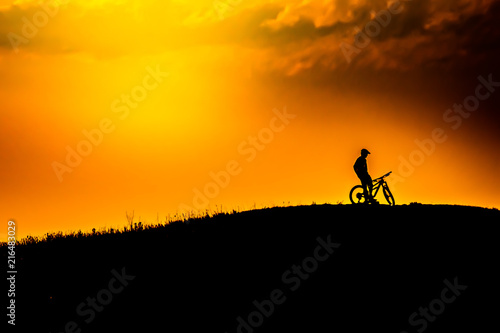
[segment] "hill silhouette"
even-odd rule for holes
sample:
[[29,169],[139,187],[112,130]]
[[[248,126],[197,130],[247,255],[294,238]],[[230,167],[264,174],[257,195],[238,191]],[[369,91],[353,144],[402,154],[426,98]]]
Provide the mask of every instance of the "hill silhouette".
[[498,264],[499,244],[496,231],[500,218],[500,210],[474,207],[413,204],[393,207],[385,206],[322,205],[270,208],[172,223],[166,226],[123,233],[51,239],[47,241],[17,247],[16,328],[24,332],[201,332],[357,332],[378,330],[389,332],[479,332],[497,326],[498,309]]

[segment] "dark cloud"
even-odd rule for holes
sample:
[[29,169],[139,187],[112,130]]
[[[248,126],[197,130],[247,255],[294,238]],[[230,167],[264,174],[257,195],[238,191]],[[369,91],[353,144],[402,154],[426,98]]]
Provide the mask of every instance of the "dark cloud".
[[[116,56],[132,53],[152,53],[193,46],[208,45],[236,45],[264,55],[255,66],[264,72],[283,73],[289,76],[298,75],[308,72],[315,75],[323,73],[348,71],[353,69],[410,71],[415,70],[434,70],[452,73],[458,71],[469,72],[498,69],[497,61],[500,47],[500,28],[497,23],[500,12],[500,1],[446,0],[419,0],[401,2],[404,9],[401,13],[391,15],[390,23],[371,39],[371,43],[352,56],[352,62],[347,62],[340,47],[341,43],[355,44],[355,27],[363,29],[373,18],[373,14],[387,9],[387,1],[383,0],[353,2],[341,0],[335,0],[327,3],[320,1],[286,1],[260,4],[256,2],[247,8],[243,6],[222,21],[218,19],[212,8],[199,9],[194,15],[191,8],[175,6],[168,2],[152,1],[141,5],[139,18],[127,5],[110,5],[93,9],[70,6],[63,9],[24,47],[31,52],[85,52],[99,56]],[[6,37],[10,31],[21,35],[23,17],[32,17],[40,9],[36,6],[20,7],[14,6],[0,14],[0,47],[11,50],[11,43]],[[196,23],[185,24],[184,20],[189,17]],[[70,28],[72,33],[63,35],[61,31],[67,33]]]
[[[292,63],[299,54],[304,58],[304,49],[310,49],[310,58],[315,58],[317,63],[309,67],[326,66],[325,70],[338,70],[344,67],[368,67],[382,69],[398,68],[403,71],[421,68],[440,70],[451,72],[459,70],[471,71],[471,67],[478,66],[474,70],[478,71],[486,67],[497,67],[500,43],[500,29],[496,21],[499,16],[500,1],[439,1],[422,0],[418,1],[403,2],[404,10],[399,14],[391,14],[391,21],[386,27],[382,27],[380,34],[372,38],[370,45],[360,50],[359,54],[354,54],[352,63],[348,64],[339,49],[321,47],[317,44],[330,44],[338,46],[343,42],[354,45],[355,27],[362,28],[373,19],[373,14],[387,9],[385,1],[368,2],[353,8],[349,20],[338,18],[328,25],[315,26],[314,17],[301,15],[298,7],[297,21],[292,24],[276,25],[272,28],[255,22],[251,32],[243,42],[264,48],[274,49],[277,56],[286,56],[279,50],[286,50],[286,55]],[[281,7],[278,13],[285,12],[285,7]]]

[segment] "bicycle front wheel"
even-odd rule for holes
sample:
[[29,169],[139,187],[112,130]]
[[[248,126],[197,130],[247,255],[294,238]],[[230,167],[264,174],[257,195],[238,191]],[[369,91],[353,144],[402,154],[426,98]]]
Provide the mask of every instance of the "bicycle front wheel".
[[356,185],[358,186],[355,186],[351,189],[349,197],[352,204],[361,204],[366,203],[366,199],[364,195],[364,190],[362,186],[360,185]]
[[389,205],[393,206],[395,205],[395,201],[393,196],[389,188],[385,186],[384,185],[383,192],[386,199],[389,204]]

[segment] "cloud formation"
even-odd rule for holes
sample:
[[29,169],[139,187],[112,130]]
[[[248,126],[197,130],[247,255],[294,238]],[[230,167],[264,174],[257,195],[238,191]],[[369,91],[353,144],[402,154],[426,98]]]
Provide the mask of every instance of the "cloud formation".
[[[360,68],[409,70],[419,67],[430,68],[440,68],[452,71],[483,64],[493,65],[500,54],[498,42],[500,35],[500,30],[494,22],[500,13],[500,1],[432,1],[428,0],[396,2],[376,1],[339,1],[328,1],[322,6],[318,6],[318,1],[287,3],[275,17],[262,23],[259,36],[268,41],[267,45],[276,45],[276,56],[284,56],[277,50],[285,48],[290,64],[284,66],[296,73],[295,68],[311,68],[311,64],[319,66],[326,70],[347,69],[351,67]],[[369,43],[351,54],[351,59],[347,59],[341,47],[342,43],[356,47],[356,37],[360,31],[366,35],[372,32],[372,37],[368,36]],[[389,16],[385,25],[378,23],[376,16],[383,10],[386,14],[391,6],[396,6],[400,12]],[[379,29],[378,33],[373,34],[373,26],[375,22]],[[283,36],[294,36],[287,39]]]
[[[257,0],[241,1],[224,19],[220,19],[211,1],[186,2],[182,1],[139,1],[135,0],[95,1],[60,0],[64,5],[53,10],[57,14],[51,15],[35,1],[23,1],[0,11],[0,47],[6,52],[18,47],[27,52],[43,53],[84,52],[99,57],[110,57],[131,54],[148,54],[202,45],[209,46],[231,45],[251,50],[255,68],[265,72],[275,72],[290,76],[299,75],[315,69],[326,71],[345,70],[364,68],[372,70],[410,70],[421,67],[430,69],[437,68],[453,71],[477,65],[493,64],[498,59],[500,31],[495,21],[500,13],[500,2],[496,0],[401,0],[349,0],[271,1]],[[379,13],[387,12],[390,8],[396,8],[399,13],[390,15],[389,20],[373,33]],[[362,48],[356,42],[360,31],[367,34],[372,27],[368,45]],[[350,45],[358,49],[348,57],[341,45]]]

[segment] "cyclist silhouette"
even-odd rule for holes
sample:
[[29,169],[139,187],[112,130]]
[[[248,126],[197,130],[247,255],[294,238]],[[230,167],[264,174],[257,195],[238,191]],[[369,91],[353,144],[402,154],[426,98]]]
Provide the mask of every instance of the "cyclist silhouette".
[[373,182],[371,177],[368,172],[367,167],[367,163],[366,158],[370,152],[366,149],[361,149],[361,156],[357,158],[357,159],[354,165],[354,170],[358,177],[361,181],[363,189],[365,196],[365,198],[369,198],[367,202],[373,203],[377,203],[379,202],[372,197]]

